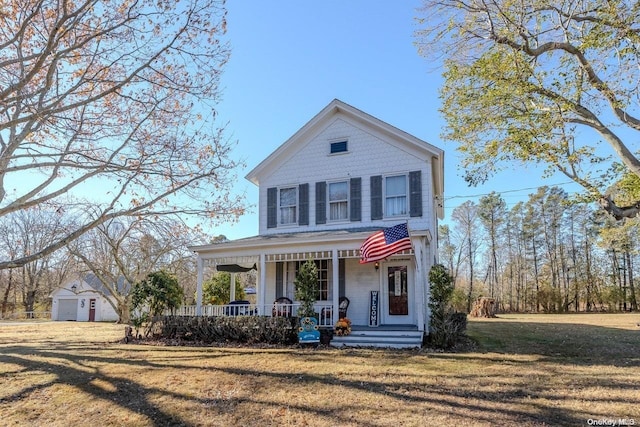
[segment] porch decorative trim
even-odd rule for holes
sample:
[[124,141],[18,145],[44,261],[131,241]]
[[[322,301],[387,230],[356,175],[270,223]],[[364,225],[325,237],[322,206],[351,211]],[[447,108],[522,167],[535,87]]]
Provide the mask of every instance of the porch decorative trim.
[[[341,258],[354,258],[359,259],[361,258],[361,254],[359,249],[349,249],[347,250],[338,250],[338,257]],[[403,255],[413,255],[414,252],[413,249],[408,249],[397,253],[392,256]]]
[[[326,250],[324,251],[314,251],[270,254],[265,254],[265,262],[296,261],[305,261],[310,258],[315,260],[326,259],[332,259],[332,250]],[[249,267],[255,264],[259,264],[260,258],[259,254],[252,256],[221,256],[208,258],[202,257],[203,261],[210,267],[216,267],[217,265],[236,264]],[[359,259],[361,256],[359,249],[341,249],[337,251],[338,253],[338,258],[348,258]],[[392,256],[409,255],[414,255],[414,249],[407,249]]]
[[207,265],[212,266],[231,264],[245,265],[250,266],[259,263],[259,255],[253,256],[222,256],[209,258],[203,257],[203,260],[206,261]]
[[360,258],[360,250],[358,249],[350,249],[346,250],[339,250],[338,253],[338,257],[341,258]]
[[318,251],[314,252],[303,252],[295,253],[273,254],[266,254],[266,262],[289,261],[305,261],[311,258],[315,260],[326,259],[332,259],[332,251]]

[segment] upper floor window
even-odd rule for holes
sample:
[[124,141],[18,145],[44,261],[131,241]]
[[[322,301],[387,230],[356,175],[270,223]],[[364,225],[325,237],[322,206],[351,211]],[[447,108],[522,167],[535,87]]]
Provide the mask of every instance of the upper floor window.
[[332,142],[330,145],[330,154],[342,153],[348,151],[347,141],[346,140],[344,141]]
[[400,175],[398,176],[389,176],[385,178],[385,216],[399,216],[407,214],[407,175]]
[[387,175],[389,176],[375,175],[370,177],[371,198],[370,205],[371,220],[381,220],[385,218],[389,218],[402,216],[419,217],[423,216],[422,201],[422,174],[420,170],[416,170],[403,175]]
[[291,187],[289,188],[281,188],[279,191],[279,224],[283,225],[290,224],[295,224],[297,221],[297,187]]
[[329,201],[329,220],[333,221],[348,220],[349,218],[348,200],[349,194],[349,186],[347,181],[340,182],[328,183]]

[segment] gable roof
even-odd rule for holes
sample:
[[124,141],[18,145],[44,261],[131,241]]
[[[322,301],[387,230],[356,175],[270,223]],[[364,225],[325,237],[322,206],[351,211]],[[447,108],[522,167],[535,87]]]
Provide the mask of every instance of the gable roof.
[[338,114],[346,118],[364,125],[367,129],[373,129],[399,142],[424,153],[426,158],[431,157],[434,176],[435,193],[442,198],[444,186],[444,151],[356,108],[337,99],[333,99],[329,104],[265,159],[246,175],[246,179],[258,185],[263,174],[273,166],[279,164],[293,152],[298,149],[300,141],[305,141],[311,138],[318,132],[325,128]]
[[[102,281],[93,273],[87,273],[82,279],[85,283],[98,292],[106,296],[111,296],[112,294],[108,287],[106,287]],[[131,289],[131,285],[125,280],[124,276],[119,276],[115,285],[118,293],[125,295],[129,293]]]

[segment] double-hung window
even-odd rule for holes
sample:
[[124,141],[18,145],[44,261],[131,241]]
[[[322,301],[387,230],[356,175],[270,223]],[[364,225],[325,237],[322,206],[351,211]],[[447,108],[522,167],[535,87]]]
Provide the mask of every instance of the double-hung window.
[[349,186],[347,181],[340,182],[328,183],[329,203],[329,220],[332,221],[348,220],[349,216],[348,202],[349,192]]
[[[325,259],[321,260],[315,260],[314,263],[317,269],[317,280],[315,294],[316,301],[330,301],[332,297],[332,279],[330,274],[332,269],[330,260]],[[293,299],[295,295],[295,281],[303,263],[302,261],[295,261],[291,262],[285,262],[286,270],[286,293],[289,298]]]
[[387,217],[407,215],[407,175],[399,175],[397,176],[389,176],[385,178],[385,216]]
[[316,260],[315,263],[317,268],[318,274],[318,290],[316,298],[319,301],[328,301],[331,296],[330,288],[331,290],[331,284],[329,278],[329,270],[330,272],[329,260]]
[[291,187],[289,188],[281,188],[279,191],[279,224],[284,225],[297,223],[297,187]]

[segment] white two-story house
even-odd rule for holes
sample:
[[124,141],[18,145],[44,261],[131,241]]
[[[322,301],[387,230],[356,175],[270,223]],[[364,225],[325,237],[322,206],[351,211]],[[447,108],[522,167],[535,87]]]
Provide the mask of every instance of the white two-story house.
[[[198,256],[197,314],[211,314],[201,302],[203,271],[217,267],[229,272],[229,266],[255,267],[257,271],[257,301],[253,313],[272,315],[274,300],[286,296],[295,304],[294,280],[300,264],[312,258],[318,267],[317,311],[322,314],[321,325],[331,326],[338,320],[341,297],[347,297],[349,302],[347,315],[355,326],[413,325],[418,331],[428,330],[429,315],[427,303],[429,296],[428,271],[437,259],[437,218],[443,217],[443,150],[436,147],[338,100],[334,100],[250,172],[246,178],[259,187],[259,235],[233,241],[191,248]],[[360,263],[360,247],[373,232],[407,222],[412,248],[374,263]]]

